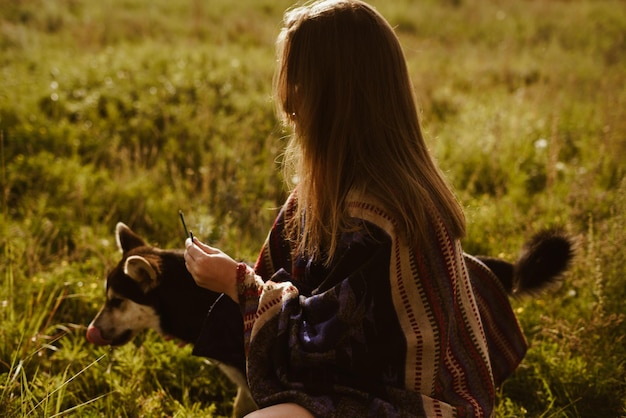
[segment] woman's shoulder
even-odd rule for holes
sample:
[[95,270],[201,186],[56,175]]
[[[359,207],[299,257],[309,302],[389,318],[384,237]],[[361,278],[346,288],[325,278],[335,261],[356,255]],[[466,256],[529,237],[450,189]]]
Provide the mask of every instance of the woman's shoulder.
[[349,214],[352,218],[360,220],[366,225],[377,228],[383,231],[392,238],[396,236],[397,223],[392,216],[377,199],[365,193],[351,192],[346,199],[346,208]]
[[425,220],[426,224],[420,228],[420,236],[408,237],[401,224],[383,204],[374,197],[365,193],[351,193],[346,201],[347,210],[350,216],[360,220],[385,232],[391,240],[410,252],[418,248],[425,252],[429,248],[440,253],[440,246],[455,247],[457,240],[450,231],[449,227],[438,212],[427,204],[426,208],[427,216]]

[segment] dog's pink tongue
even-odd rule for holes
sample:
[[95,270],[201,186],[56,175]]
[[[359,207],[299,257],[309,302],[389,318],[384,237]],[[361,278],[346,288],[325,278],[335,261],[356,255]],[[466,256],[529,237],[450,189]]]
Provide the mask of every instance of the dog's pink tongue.
[[88,328],[86,335],[87,340],[92,343],[98,345],[110,345],[112,341],[111,340],[107,340],[102,337],[100,330],[96,327],[92,325],[91,324]]

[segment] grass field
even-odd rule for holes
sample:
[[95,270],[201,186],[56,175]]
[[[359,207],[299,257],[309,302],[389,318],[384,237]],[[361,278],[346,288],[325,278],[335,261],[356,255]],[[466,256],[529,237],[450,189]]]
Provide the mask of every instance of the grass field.
[[[229,416],[234,389],[210,363],[150,332],[114,352],[89,345],[83,334],[104,299],[102,279],[119,258],[113,234],[116,222],[124,221],[154,244],[172,249],[184,245],[177,210],[183,209],[193,233],[240,259],[253,261],[285,193],[279,167],[286,134],[276,122],[271,94],[274,46],[283,11],[292,4],[285,0],[150,0],[0,0],[0,417],[88,416],[98,417]],[[542,228],[560,226],[578,239],[577,259],[559,290],[513,303],[531,345],[525,361],[498,393],[497,417],[626,417],[626,232],[626,6],[622,0],[371,0],[397,29],[408,58],[427,140],[466,208],[470,231],[463,244],[466,251],[514,260],[523,241]]]

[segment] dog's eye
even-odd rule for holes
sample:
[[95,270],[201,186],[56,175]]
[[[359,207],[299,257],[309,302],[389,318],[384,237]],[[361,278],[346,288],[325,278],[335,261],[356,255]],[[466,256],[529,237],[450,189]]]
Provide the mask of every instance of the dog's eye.
[[116,308],[120,306],[122,304],[123,300],[124,299],[118,298],[112,298],[107,301],[107,305],[112,308]]

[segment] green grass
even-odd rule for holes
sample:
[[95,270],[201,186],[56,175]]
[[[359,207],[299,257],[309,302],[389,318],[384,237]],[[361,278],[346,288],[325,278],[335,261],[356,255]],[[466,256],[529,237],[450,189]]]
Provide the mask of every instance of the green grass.
[[[103,300],[102,280],[118,259],[113,234],[115,223],[124,221],[156,245],[180,248],[183,238],[176,212],[183,209],[193,233],[239,258],[253,261],[285,193],[279,168],[285,135],[275,119],[271,91],[275,39],[288,1],[259,0],[223,1],[110,0],[95,2],[80,0],[0,0],[0,323],[0,412],[9,417],[56,416],[227,416],[230,411],[234,388],[213,366],[149,332],[113,352],[86,343],[84,331]],[[514,259],[523,241],[542,227],[561,226],[578,239],[578,256],[562,288],[540,297],[512,302],[532,347],[520,368],[498,393],[497,417],[626,417],[626,292],[624,258],[626,236],[626,9],[620,0],[514,0],[372,1],[398,30],[408,59],[429,144],[465,206],[470,228],[463,247],[469,252]]]

